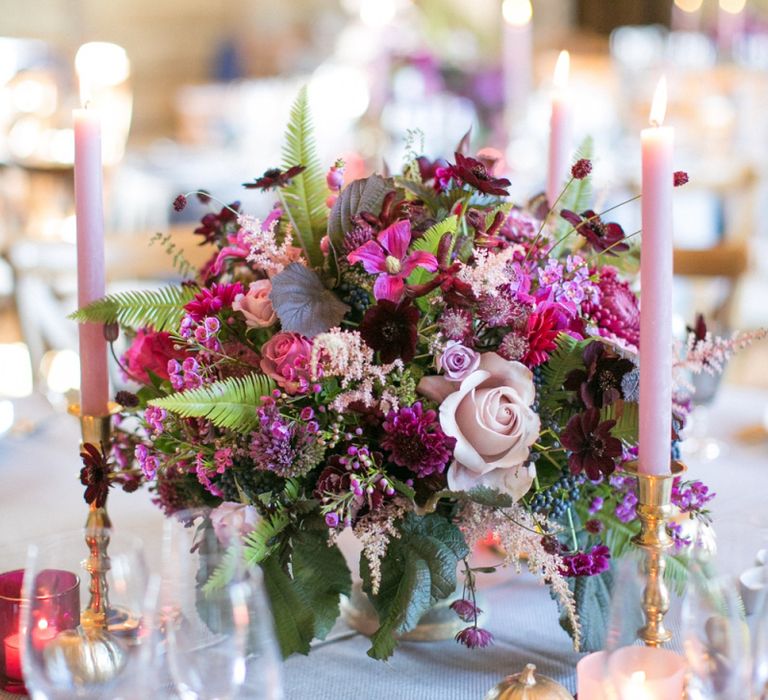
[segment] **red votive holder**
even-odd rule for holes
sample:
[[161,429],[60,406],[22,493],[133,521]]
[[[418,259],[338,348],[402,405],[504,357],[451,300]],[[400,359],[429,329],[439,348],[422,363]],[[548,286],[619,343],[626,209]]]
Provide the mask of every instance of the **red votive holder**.
[[[50,569],[39,572],[35,584],[35,610],[30,631],[33,648],[40,651],[62,631],[76,628],[79,624],[80,603],[79,592],[79,579],[74,573],[61,570]],[[23,681],[21,650],[24,645],[20,628],[20,613],[23,602],[23,587],[24,569],[20,569],[0,574],[0,689],[15,694],[26,694]]]

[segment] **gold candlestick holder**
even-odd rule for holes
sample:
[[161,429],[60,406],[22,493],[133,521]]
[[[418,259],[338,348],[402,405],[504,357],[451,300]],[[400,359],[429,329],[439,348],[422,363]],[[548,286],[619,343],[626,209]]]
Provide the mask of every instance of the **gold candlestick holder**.
[[[90,556],[82,563],[90,578],[89,590],[90,598],[87,606],[80,616],[80,625],[77,629],[63,632],[46,648],[45,655],[64,662],[72,677],[83,683],[103,683],[115,677],[126,663],[126,652],[118,637],[118,633],[126,628],[126,612],[110,608],[107,576],[111,566],[108,550],[112,525],[105,505],[100,507],[94,502],[90,504],[85,527],[85,541]],[[120,411],[119,405],[110,402],[107,414],[98,416],[81,415],[80,405],[70,405],[69,412],[81,420],[81,448],[86,442],[99,448],[110,444],[112,417]],[[139,625],[127,625],[136,629]]]
[[687,468],[681,463],[673,460],[670,474],[658,475],[639,473],[637,462],[628,463],[626,468],[636,476],[638,483],[638,498],[637,511],[641,526],[640,533],[633,539],[633,543],[644,551],[643,573],[646,579],[642,602],[645,623],[638,631],[638,636],[648,647],[659,647],[671,640],[672,634],[664,625],[664,619],[669,609],[670,601],[669,591],[664,580],[666,564],[665,555],[674,542],[667,529],[667,523],[672,513],[671,494],[673,479],[685,472]]

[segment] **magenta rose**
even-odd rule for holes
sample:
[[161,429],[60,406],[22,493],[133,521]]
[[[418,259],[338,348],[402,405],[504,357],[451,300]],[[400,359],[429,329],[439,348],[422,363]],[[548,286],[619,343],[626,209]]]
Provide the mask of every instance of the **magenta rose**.
[[210,512],[210,519],[217,538],[222,545],[228,545],[233,537],[241,538],[253,531],[258,523],[259,517],[258,511],[252,506],[234,502],[224,502]]
[[272,289],[272,283],[267,278],[250,283],[247,293],[237,295],[232,305],[233,309],[242,313],[245,318],[246,325],[253,328],[265,328],[274,324],[277,318],[269,297]]
[[146,329],[140,329],[131,345],[123,356],[122,363],[126,370],[129,378],[146,384],[150,383],[148,371],[165,380],[169,379],[167,368],[168,362],[173,359],[181,361],[184,357],[184,353],[175,349],[175,345],[169,333],[163,332],[156,332]]
[[307,388],[309,381],[309,363],[312,346],[310,341],[302,335],[292,332],[279,332],[262,346],[262,356],[260,364],[262,371],[277,382],[287,393],[295,393]]
[[445,377],[451,381],[456,382],[461,382],[470,374],[478,368],[480,363],[480,354],[456,341],[449,341],[443,353],[439,356],[437,364],[439,369],[443,371]]
[[529,490],[534,476],[526,465],[531,447],[540,434],[540,418],[530,407],[535,398],[535,389],[530,371],[521,363],[504,359],[495,353],[485,353],[480,356],[479,367],[468,375],[459,386],[442,376],[429,376],[422,379],[418,388],[421,393],[440,403],[440,423],[444,433],[455,439],[454,460],[447,472],[449,489],[466,491],[478,486],[487,486],[509,494],[517,501]]

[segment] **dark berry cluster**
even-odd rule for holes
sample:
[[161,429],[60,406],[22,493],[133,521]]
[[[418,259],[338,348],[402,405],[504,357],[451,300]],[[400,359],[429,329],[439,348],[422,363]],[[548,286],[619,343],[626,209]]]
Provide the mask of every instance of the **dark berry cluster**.
[[371,304],[370,296],[368,292],[360,287],[344,282],[338,288],[339,295],[343,301],[359,312],[363,313],[368,309]]
[[216,482],[222,493],[225,501],[241,502],[243,492],[250,500],[255,502],[260,494],[271,491],[279,491],[283,489],[284,480],[272,472],[257,470],[252,465],[244,468],[235,466],[223,472],[218,478]]
[[575,476],[568,474],[561,477],[550,487],[536,494],[531,501],[530,505],[532,512],[545,514],[554,519],[558,519],[564,516],[569,506],[574,502],[578,500],[581,494],[581,486],[584,481],[583,476]]

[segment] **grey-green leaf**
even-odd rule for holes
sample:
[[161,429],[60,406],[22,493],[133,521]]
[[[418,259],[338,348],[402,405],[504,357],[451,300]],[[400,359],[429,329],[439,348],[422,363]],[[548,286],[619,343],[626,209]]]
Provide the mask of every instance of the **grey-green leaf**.
[[367,178],[354,181],[343,189],[331,210],[328,221],[328,234],[335,249],[341,251],[344,234],[350,231],[353,226],[352,219],[362,212],[370,212],[377,216],[381,209],[384,198],[393,189],[392,181],[375,174]]
[[[581,646],[580,651],[596,651],[604,648],[607,629],[609,623],[611,595],[613,589],[614,571],[610,569],[604,573],[593,576],[582,576],[571,579],[569,583],[574,593],[574,597],[581,625]],[[560,625],[573,637],[569,615],[561,610]]]

